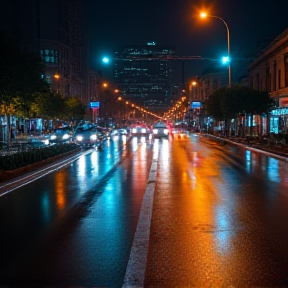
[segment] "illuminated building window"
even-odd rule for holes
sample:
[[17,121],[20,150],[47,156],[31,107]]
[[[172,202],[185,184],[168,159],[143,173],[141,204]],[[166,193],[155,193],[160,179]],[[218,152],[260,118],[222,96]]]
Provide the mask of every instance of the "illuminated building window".
[[43,63],[51,64],[56,63],[58,63],[58,51],[56,50],[43,49],[43,51],[41,48],[40,53],[40,55],[42,59]]

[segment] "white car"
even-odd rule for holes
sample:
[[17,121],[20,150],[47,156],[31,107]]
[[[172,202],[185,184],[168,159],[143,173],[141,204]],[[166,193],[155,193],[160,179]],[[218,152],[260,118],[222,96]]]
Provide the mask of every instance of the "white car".
[[101,129],[96,126],[91,126],[93,127],[85,128],[81,127],[77,129],[73,137],[73,141],[79,145],[83,147],[92,147],[97,145],[101,142],[102,142],[104,137],[102,129]]
[[168,138],[169,136],[169,130],[170,132],[169,126],[164,122],[160,121],[156,123],[153,126],[152,133],[153,131],[153,136],[156,138],[164,137]]
[[130,133],[131,137],[149,137],[151,133],[151,132],[147,125],[143,124],[137,124],[130,127]]

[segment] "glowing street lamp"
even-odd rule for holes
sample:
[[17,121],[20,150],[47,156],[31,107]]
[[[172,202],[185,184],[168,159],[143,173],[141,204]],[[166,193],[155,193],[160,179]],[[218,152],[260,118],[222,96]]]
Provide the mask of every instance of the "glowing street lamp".
[[56,93],[59,94],[60,86],[59,82],[60,78],[60,75],[57,73],[55,73],[54,76],[54,78],[57,84],[56,83],[57,86]]
[[205,18],[210,17],[219,19],[223,22],[226,27],[227,31],[227,37],[228,51],[228,55],[227,57],[223,57],[222,61],[224,62],[222,63],[228,63],[228,71],[229,79],[229,83],[228,85],[230,89],[231,87],[231,74],[230,57],[230,33],[229,28],[226,22],[221,18],[217,16],[213,15],[207,15],[207,13],[203,12],[199,14],[201,18]]
[[60,78],[60,76],[57,72],[55,75],[54,73],[54,78],[57,80],[61,79]]
[[108,64],[109,62],[109,58],[107,57],[103,57],[102,60],[105,64]]

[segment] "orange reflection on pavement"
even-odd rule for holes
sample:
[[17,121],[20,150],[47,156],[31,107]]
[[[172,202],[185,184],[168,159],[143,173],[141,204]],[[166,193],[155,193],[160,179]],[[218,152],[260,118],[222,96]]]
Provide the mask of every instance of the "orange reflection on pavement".
[[153,214],[150,236],[151,243],[148,254],[148,262],[146,274],[147,285],[149,286],[149,278],[156,274],[158,279],[171,279],[171,274],[175,283],[169,282],[170,287],[177,284],[179,288],[186,283],[198,283],[200,288],[202,284],[207,285],[207,279],[202,282],[205,277],[203,271],[214,275],[213,283],[222,284],[223,260],[228,256],[222,253],[231,253],[231,234],[223,234],[218,228],[218,224],[229,227],[229,221],[223,209],[223,200],[215,182],[225,182],[216,161],[201,151],[195,151],[193,145],[187,145],[180,141],[173,142],[169,147],[172,156],[167,166],[167,156],[161,153],[159,157],[158,168],[158,175],[163,175],[157,178]]
[[65,195],[66,196],[65,190],[65,186],[66,172],[64,171],[59,171],[56,175],[56,199],[57,207],[61,210],[65,207],[66,201]]

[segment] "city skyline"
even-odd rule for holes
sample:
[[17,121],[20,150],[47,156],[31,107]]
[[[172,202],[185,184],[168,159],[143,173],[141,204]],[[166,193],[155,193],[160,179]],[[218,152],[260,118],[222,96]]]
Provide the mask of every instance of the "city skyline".
[[[144,45],[149,41],[155,41],[157,45],[167,45],[175,47],[179,55],[198,56],[220,62],[221,57],[227,54],[227,34],[225,26],[219,19],[200,19],[199,14],[205,7],[209,15],[215,15],[224,19],[229,27],[230,34],[232,66],[245,66],[250,59],[256,56],[261,47],[266,45],[285,30],[288,26],[288,21],[285,15],[288,7],[288,2],[284,0],[274,0],[272,8],[271,1],[252,0],[253,2],[248,0],[236,1],[221,0],[215,1],[180,1],[173,0],[168,2],[160,0],[156,3],[149,0],[144,5],[138,2],[128,0],[119,2],[107,1],[98,1],[84,0],[87,30],[90,44],[90,55],[92,68],[101,70],[105,68],[106,74],[109,69],[104,67],[101,61],[103,55],[113,57],[114,52],[122,45]],[[196,60],[186,62],[185,71],[185,80],[193,75],[199,74],[211,65],[211,61]],[[231,77],[235,77],[235,71],[235,67]],[[182,76],[178,75],[180,80]]]

